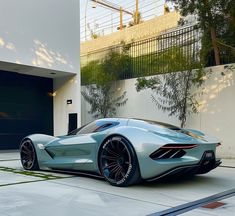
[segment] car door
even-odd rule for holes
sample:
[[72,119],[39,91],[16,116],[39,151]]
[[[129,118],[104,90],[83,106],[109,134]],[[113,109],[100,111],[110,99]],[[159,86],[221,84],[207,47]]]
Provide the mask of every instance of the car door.
[[107,122],[95,121],[91,123],[70,133],[69,135],[61,137],[57,140],[54,141],[46,146],[46,150],[54,159],[48,162],[47,166],[54,168],[63,169],[80,170],[91,171],[95,171],[97,167],[96,161],[97,155],[97,147],[99,143],[105,135],[104,130],[112,126],[113,122]]

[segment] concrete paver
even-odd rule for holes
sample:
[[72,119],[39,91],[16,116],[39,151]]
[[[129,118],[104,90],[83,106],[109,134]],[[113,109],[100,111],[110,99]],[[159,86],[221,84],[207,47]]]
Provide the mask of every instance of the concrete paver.
[[0,161],[3,160],[9,160],[20,159],[20,156],[18,151],[12,150],[7,150],[5,151],[0,151]]
[[[1,167],[6,167],[13,168],[18,170],[22,170],[22,171],[24,170],[21,164],[20,160],[16,160],[12,161],[11,160],[7,161],[1,161],[0,159],[0,167],[3,166]],[[73,176],[72,174],[60,173],[56,172],[58,173],[55,173],[47,171],[36,171],[37,173],[41,173],[47,175],[51,174],[54,175],[58,176],[59,177],[66,177]]]
[[43,216],[54,215],[59,216],[96,215],[134,215],[132,216],[141,215],[145,215],[159,210],[161,206],[155,204],[134,200],[100,192],[92,191],[80,188],[76,188],[68,186],[63,186],[51,183],[49,182],[40,182],[22,185],[16,185],[9,187],[0,188],[0,213],[12,216],[23,216],[27,215],[38,216]]
[[[79,215],[145,215],[165,210],[172,207],[200,199],[231,189],[235,188],[235,168],[219,167],[205,175],[201,175],[190,179],[179,180],[163,182],[147,183],[123,188],[111,186],[107,182],[89,177],[75,176],[65,174],[51,173],[54,175],[62,175],[69,178],[57,179],[53,180],[1,187],[4,183],[25,181],[25,179],[38,179],[34,177],[0,171],[0,216],[20,216],[24,215],[41,216],[53,214],[59,216],[70,215],[68,216]],[[227,204],[215,210],[200,208],[184,213],[184,215],[233,215],[235,203],[235,198],[231,197],[223,201]],[[21,165],[19,160],[11,161],[1,161],[3,153],[0,153],[0,166],[22,169]],[[18,153],[10,153],[3,157],[9,159],[18,157]],[[235,165],[235,160],[225,161],[230,167]],[[41,172],[46,174],[47,172]]]
[[76,178],[57,180],[52,181],[62,185],[66,185],[76,187],[80,187],[92,190],[115,194],[120,196],[124,196],[132,198],[138,198],[144,201],[157,203],[157,204],[173,206],[182,204],[188,202],[203,198],[221,192],[234,188],[235,188],[235,168],[232,173],[230,168],[222,168],[218,168],[205,175],[197,176],[191,179],[177,181],[165,182],[160,182],[149,184],[141,184],[129,187],[122,188],[114,187],[110,185],[104,181],[90,178]]
[[222,159],[222,162],[221,166],[227,166],[234,167],[235,169],[235,159]]
[[40,178],[31,176],[27,176],[19,174],[12,173],[0,171],[0,186],[3,185],[8,184],[12,184],[16,183],[25,182],[31,181],[40,180]]

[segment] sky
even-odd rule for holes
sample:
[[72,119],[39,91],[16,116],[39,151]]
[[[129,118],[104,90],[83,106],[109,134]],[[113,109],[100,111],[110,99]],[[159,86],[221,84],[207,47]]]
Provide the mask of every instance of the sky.
[[[81,36],[81,41],[90,39],[90,32],[92,31],[97,34],[104,35],[117,31],[117,28],[119,25],[120,16],[118,11],[114,11],[110,9],[104,8],[98,4],[95,8],[91,7],[95,4],[89,0],[80,0],[80,14]],[[141,14],[143,20],[147,20],[163,14],[164,10],[164,6],[165,0],[139,0],[139,10]],[[127,10],[131,12],[135,11],[135,6],[136,0],[108,0],[108,1],[120,6]],[[123,24],[129,25],[128,24],[132,19],[131,15],[123,14]]]

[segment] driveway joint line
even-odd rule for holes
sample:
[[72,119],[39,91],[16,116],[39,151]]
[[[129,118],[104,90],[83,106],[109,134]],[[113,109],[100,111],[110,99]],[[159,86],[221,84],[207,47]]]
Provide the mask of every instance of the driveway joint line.
[[28,181],[18,182],[12,183],[0,184],[0,188],[3,187],[17,185],[31,183],[43,181],[48,181],[45,179],[42,179],[38,180]]
[[19,161],[21,159],[0,159],[0,162],[4,162],[13,161]]
[[46,181],[50,181],[59,179],[63,179],[72,178],[76,176],[70,176],[68,177],[62,177],[55,179],[42,179],[27,181],[16,182],[12,183],[0,184],[0,188],[2,187],[11,186],[23,184],[34,183]]
[[34,172],[26,170],[22,170],[13,168],[0,166],[0,172],[6,172],[16,174],[23,175],[29,177],[33,177],[38,178],[44,180],[50,180],[61,179],[65,178],[74,177],[74,175],[66,176],[62,176],[50,174],[46,174],[41,172]]

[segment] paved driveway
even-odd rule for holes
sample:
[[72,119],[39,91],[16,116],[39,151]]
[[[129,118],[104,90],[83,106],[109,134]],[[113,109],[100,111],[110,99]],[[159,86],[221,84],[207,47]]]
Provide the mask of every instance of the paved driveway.
[[[46,172],[23,172],[21,166],[18,152],[0,152],[0,216],[43,216],[54,215],[58,216],[99,215],[131,215],[176,215],[180,214],[185,215],[234,215],[235,209],[235,160],[224,160],[224,166],[216,169],[205,175],[198,176],[192,179],[163,182],[159,182],[148,184],[142,184],[124,188],[120,188],[111,186],[103,180],[81,176]],[[201,207],[204,205],[215,201],[221,206],[213,209]]]

